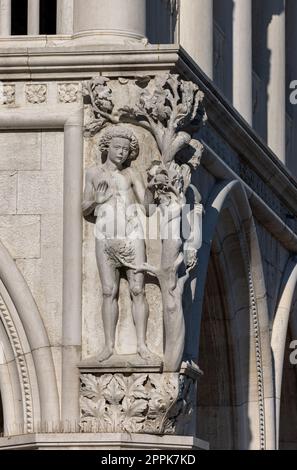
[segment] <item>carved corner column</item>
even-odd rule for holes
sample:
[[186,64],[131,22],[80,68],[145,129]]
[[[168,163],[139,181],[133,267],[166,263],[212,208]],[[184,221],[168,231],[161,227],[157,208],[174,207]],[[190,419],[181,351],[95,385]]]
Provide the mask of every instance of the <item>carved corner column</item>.
[[124,43],[127,41],[139,41],[145,38],[146,30],[146,4],[145,0],[74,0],[74,32],[77,38],[83,37],[85,42],[88,37],[96,38],[96,42],[113,44],[120,43]]
[[11,33],[11,0],[0,0],[0,36],[9,36]]

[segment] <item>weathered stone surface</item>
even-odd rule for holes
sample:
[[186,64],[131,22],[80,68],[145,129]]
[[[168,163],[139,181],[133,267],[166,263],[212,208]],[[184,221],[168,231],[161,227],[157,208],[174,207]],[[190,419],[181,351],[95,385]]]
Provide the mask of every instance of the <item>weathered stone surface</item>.
[[59,174],[63,174],[64,162],[64,154],[63,156],[64,148],[64,132],[48,131],[42,131],[42,146],[41,169],[47,171],[58,170]]
[[61,212],[63,189],[62,185],[63,175],[55,171],[31,172],[26,172],[20,171],[18,179],[18,196],[17,209],[19,214],[55,214]]
[[8,250],[13,258],[40,258],[40,216],[31,216],[13,215],[11,216],[0,216],[0,238],[1,240]]
[[16,214],[17,194],[17,172],[7,172],[1,171],[0,174],[0,214]]
[[0,132],[0,139],[1,157],[0,162],[0,171],[3,170],[9,171],[10,170],[40,170],[41,150],[41,132],[29,132],[18,131],[16,132]]
[[46,326],[51,345],[56,346],[61,344],[62,336],[62,299],[63,277],[62,267],[63,263],[62,252],[62,235],[63,231],[62,218],[58,216],[41,216],[41,225],[38,230],[41,235],[40,244],[40,255],[39,259],[26,259],[18,260],[17,264],[25,278],[30,288]]

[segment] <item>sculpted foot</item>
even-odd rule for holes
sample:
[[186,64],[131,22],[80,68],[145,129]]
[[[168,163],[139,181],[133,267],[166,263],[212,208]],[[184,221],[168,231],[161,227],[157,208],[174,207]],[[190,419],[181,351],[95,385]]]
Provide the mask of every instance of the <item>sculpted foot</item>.
[[102,362],[108,359],[113,355],[114,351],[113,347],[105,346],[106,347],[102,350],[97,359],[100,362]]
[[139,356],[145,360],[154,358],[154,354],[148,349],[146,345],[140,345],[142,346],[138,346],[138,354],[141,355]]

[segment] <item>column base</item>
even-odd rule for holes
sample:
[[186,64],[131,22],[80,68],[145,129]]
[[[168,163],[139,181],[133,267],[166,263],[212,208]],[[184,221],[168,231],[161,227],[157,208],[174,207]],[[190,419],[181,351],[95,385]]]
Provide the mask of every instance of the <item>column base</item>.
[[112,433],[102,433],[98,434],[80,433],[47,434],[32,434],[9,437],[0,438],[0,451],[3,450],[151,450],[209,450],[209,443],[190,436],[162,436],[138,434]]
[[111,45],[122,44],[137,44],[148,45],[148,39],[141,35],[134,33],[127,33],[127,31],[115,30],[90,30],[76,33],[71,37],[75,45],[84,45],[88,44],[90,45],[107,44]]

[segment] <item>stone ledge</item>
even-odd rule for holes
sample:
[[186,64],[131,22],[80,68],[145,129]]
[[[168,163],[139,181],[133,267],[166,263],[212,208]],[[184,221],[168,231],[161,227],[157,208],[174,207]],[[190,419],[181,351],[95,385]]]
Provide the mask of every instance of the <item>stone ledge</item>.
[[135,355],[131,354],[132,355],[114,355],[107,360],[102,362],[96,361],[96,358],[88,358],[80,363],[78,366],[81,373],[101,373],[99,374],[108,373],[155,373],[162,372],[163,366],[161,359],[156,358],[148,363],[135,353]]
[[133,435],[117,433],[117,434],[107,433],[103,434],[83,434],[77,433],[50,434],[32,434],[9,437],[0,438],[0,451],[3,450],[125,450],[123,449],[140,450],[150,449],[159,450],[165,449],[182,450],[209,450],[209,444],[205,441],[196,438],[191,436],[163,436],[132,434]]

